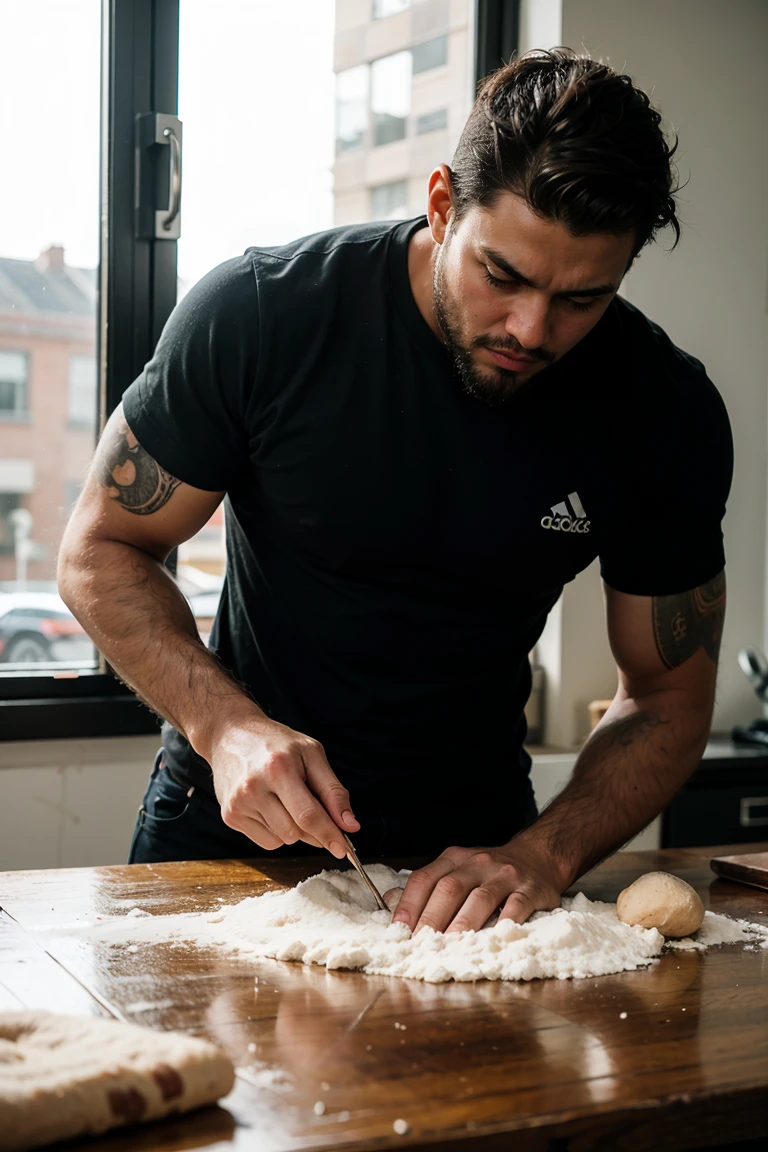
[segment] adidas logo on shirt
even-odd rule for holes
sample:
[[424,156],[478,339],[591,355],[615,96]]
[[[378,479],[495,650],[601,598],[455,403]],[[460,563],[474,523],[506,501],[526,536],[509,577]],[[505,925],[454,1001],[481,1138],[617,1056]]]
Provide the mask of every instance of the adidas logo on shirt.
[[586,513],[577,492],[571,492],[566,500],[551,507],[552,516],[544,516],[540,523],[543,528],[563,532],[588,533],[590,529],[590,522],[586,517]]

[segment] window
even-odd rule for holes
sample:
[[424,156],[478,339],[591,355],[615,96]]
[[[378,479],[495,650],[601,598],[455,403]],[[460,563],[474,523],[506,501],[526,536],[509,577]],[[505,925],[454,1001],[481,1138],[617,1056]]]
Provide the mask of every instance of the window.
[[[0,420],[15,420],[24,419],[27,414],[27,391],[28,361],[26,353],[0,349]],[[12,262],[0,260],[0,273],[3,265]]]
[[[55,596],[55,561],[63,527],[90,461],[96,432],[150,356],[179,294],[215,265],[254,244],[274,245],[335,225],[406,215],[409,190],[425,175],[418,149],[373,150],[420,130],[421,117],[409,128],[413,66],[410,38],[377,50],[403,49],[371,63],[368,43],[389,30],[372,24],[414,9],[392,27],[421,40],[435,34],[433,16],[448,6],[441,0],[418,9],[415,0],[374,0],[338,6],[334,0],[293,0],[277,5],[183,0],[61,3],[57,0],[28,0],[4,7],[3,38],[16,47],[0,71],[0,107],[24,106],[25,116],[0,121],[0,150],[13,156],[26,178],[5,183],[0,228],[0,597],[38,595]],[[38,664],[43,641],[26,642],[13,668],[0,657],[0,739],[102,735],[156,730],[155,720],[89,653],[76,659],[64,624],[44,625],[59,638]],[[168,204],[169,148],[136,141],[137,122],[151,110],[187,121],[183,161],[183,223],[179,242],[153,234],[154,214]],[[222,582],[224,527],[218,515],[179,551],[179,581],[200,620],[210,619]],[[451,91],[469,103],[471,46],[475,23],[475,0],[451,0]],[[309,124],[302,147],[303,182],[270,178],[295,163],[297,137]],[[302,85],[284,85],[285,55],[301,62]],[[58,620],[30,602],[12,620]],[[418,44],[418,67],[437,67],[440,53]],[[46,149],[29,132],[29,123],[46,123]],[[487,49],[494,61],[501,56],[493,37]],[[334,55],[343,69],[334,75]]]
[[336,98],[336,154],[360,150],[364,147],[368,118],[368,65],[362,65],[341,72],[337,75]]
[[429,133],[434,131],[446,129],[448,122],[447,108],[441,108],[421,115],[417,116],[415,130],[417,135]]
[[19,506],[20,497],[17,493],[9,492],[0,492],[0,553],[12,553],[14,549],[14,519],[12,514]]
[[410,5],[411,0],[373,0],[372,13],[373,20],[383,19],[389,16],[405,11]]
[[68,419],[71,424],[95,430],[97,419],[97,377],[95,356],[72,355],[69,361]]
[[443,35],[414,46],[412,50],[413,66],[413,75],[447,64],[447,36]]
[[374,145],[380,146],[405,138],[406,126],[411,104],[411,51],[403,51],[398,53],[375,60],[371,68],[371,107],[373,119]]
[[371,187],[371,218],[375,220],[402,219],[407,215],[407,182],[402,180]]
[[[101,6],[98,0],[86,0],[72,7],[47,0],[32,0],[22,5],[4,6],[3,35],[19,49],[6,58],[0,77],[0,105],[25,108],[25,117],[4,117],[0,137],[1,154],[14,157],[24,179],[5,183],[3,212],[0,216],[0,329],[10,345],[0,352],[0,671],[6,676],[13,670],[32,671],[36,664],[53,662],[66,672],[76,657],[77,667],[99,673],[93,646],[82,642],[82,630],[57,596],[56,559],[66,518],[62,500],[62,470],[83,477],[94,451],[96,422],[96,345],[100,131]],[[48,637],[19,609],[48,611],[48,605],[30,603],[29,596],[48,596],[57,621],[61,614],[71,623],[46,624]],[[46,148],[29,133],[29,122],[46,123]],[[52,639],[71,626],[80,636],[77,646]],[[70,427],[73,416],[88,428],[84,431]],[[71,134],[74,120],[78,126],[76,148]]]

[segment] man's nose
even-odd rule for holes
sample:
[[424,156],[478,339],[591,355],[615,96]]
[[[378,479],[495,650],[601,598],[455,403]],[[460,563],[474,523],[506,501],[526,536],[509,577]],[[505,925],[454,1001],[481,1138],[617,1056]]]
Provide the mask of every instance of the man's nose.
[[514,307],[508,315],[505,326],[508,333],[514,337],[525,351],[532,351],[547,346],[549,339],[550,318],[548,301],[537,297],[533,294],[525,298],[516,299]]

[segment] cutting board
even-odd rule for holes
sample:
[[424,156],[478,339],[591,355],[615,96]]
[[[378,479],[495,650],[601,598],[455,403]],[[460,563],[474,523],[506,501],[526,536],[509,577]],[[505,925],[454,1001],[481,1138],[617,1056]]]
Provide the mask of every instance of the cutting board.
[[753,886],[768,889],[768,851],[759,853],[749,853],[712,858],[710,864],[713,871],[720,877]]

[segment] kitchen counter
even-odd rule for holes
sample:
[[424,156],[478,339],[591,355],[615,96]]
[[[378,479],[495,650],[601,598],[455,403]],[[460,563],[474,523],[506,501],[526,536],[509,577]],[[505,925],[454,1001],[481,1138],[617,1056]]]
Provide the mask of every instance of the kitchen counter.
[[[135,906],[156,913],[206,910],[300,880],[330,863],[327,857],[290,861],[225,861],[1,873],[0,883],[0,1011],[35,1008],[113,1016],[157,1029],[179,1029],[211,1038],[225,1049],[239,1069],[236,1087],[218,1108],[77,1143],[82,1152],[189,1149],[273,1152],[285,1150],[468,1149],[527,1152],[688,1149],[754,1139],[768,1131],[768,952],[730,945],[699,952],[668,952],[648,969],[587,980],[433,985],[271,961],[248,962],[209,946],[142,945],[132,953],[123,945],[83,940],[70,931],[81,920],[124,912]],[[619,853],[577,884],[591,898],[611,900],[638,875],[653,869],[671,870],[693,884],[711,910],[768,924],[768,892],[716,879],[709,869],[709,857],[740,850],[727,847]],[[394,1120],[405,1119],[411,1129],[404,1137],[393,1130]],[[313,1105],[322,1099],[326,1112],[316,1116]]]

